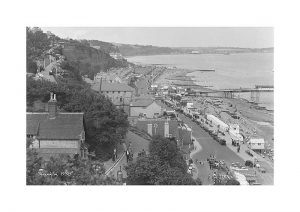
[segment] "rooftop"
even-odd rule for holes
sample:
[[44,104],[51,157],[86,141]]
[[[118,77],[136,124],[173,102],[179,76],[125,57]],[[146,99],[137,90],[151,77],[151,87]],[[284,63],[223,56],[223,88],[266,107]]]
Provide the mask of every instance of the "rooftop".
[[131,106],[136,107],[146,107],[150,105],[155,101],[151,99],[140,99],[136,101],[131,103]]
[[49,113],[27,113],[26,117],[27,119],[27,134],[36,136],[40,139],[78,139],[80,135],[84,129],[83,122],[83,113],[58,113],[54,119],[49,119]]
[[[110,83],[103,81],[102,80],[101,87],[101,91],[124,91],[131,92],[135,91],[135,89],[126,84],[122,83],[118,83],[116,82]],[[92,89],[99,92],[100,90],[100,82],[97,82],[91,86]]]

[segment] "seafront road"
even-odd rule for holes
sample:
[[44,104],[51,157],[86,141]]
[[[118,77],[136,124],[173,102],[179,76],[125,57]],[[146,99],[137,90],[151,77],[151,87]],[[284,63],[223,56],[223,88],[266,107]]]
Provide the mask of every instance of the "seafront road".
[[229,165],[233,162],[239,162],[242,164],[245,162],[230,149],[225,146],[221,145],[217,142],[205,131],[190,119],[181,114],[178,114],[179,118],[185,122],[188,126],[192,128],[193,132],[193,135],[195,138],[199,143],[201,147],[201,151],[199,151],[192,155],[192,159],[195,161],[196,160],[204,162],[204,165],[199,165],[201,164],[197,163],[198,172],[198,176],[202,181],[204,185],[207,185],[212,183],[208,180],[208,175],[212,173],[207,162],[207,158],[209,158],[211,154],[215,155],[216,159],[219,160],[223,160]]
[[[204,166],[197,163],[198,177],[202,180],[204,185],[212,184],[208,179],[208,175],[212,173],[207,162],[207,158],[211,155],[215,156],[217,160],[224,160],[229,167],[233,163],[238,162],[242,165],[245,164],[245,160],[252,159],[245,153],[246,145],[241,147],[240,153],[237,153],[236,148],[231,145],[231,141],[227,140],[229,135],[226,136],[227,145],[225,146],[221,145],[208,134],[210,133],[207,132],[189,118],[179,112],[178,117],[185,123],[192,128],[193,134],[195,138],[199,143],[202,149],[192,155],[193,161],[198,160],[204,162]],[[265,162],[262,158],[256,157],[260,160],[259,164],[266,169],[266,173],[261,173],[254,169],[249,169],[250,172],[256,173],[258,182],[264,185],[274,185],[273,176],[273,167],[269,164]],[[164,104],[164,107],[169,110],[173,109]]]

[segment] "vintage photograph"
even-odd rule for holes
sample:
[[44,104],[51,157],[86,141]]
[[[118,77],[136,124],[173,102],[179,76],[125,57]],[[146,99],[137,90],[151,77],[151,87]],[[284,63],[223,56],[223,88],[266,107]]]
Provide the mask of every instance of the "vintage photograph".
[[214,185],[274,185],[274,29],[270,27],[59,27],[27,26],[26,31],[26,185]]

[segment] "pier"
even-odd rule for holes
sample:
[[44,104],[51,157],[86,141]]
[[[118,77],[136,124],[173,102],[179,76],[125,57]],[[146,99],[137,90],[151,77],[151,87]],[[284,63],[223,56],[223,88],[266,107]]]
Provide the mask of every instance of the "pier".
[[229,89],[210,90],[204,91],[196,91],[196,95],[204,96],[208,96],[210,94],[214,94],[218,93],[223,94],[224,97],[227,98],[234,98],[236,93],[251,93],[251,101],[258,103],[260,98],[260,94],[266,92],[274,92],[274,86],[266,85],[256,85],[255,88],[247,88]]

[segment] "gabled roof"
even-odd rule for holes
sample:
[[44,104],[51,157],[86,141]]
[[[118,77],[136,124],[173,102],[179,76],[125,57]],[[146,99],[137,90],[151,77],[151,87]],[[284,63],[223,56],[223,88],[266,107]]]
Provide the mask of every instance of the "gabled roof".
[[27,113],[26,118],[27,120],[26,129],[27,127],[26,134],[33,135],[37,135],[38,133],[38,129],[40,122],[48,118],[48,113]]
[[79,135],[81,134],[84,129],[83,124],[83,113],[60,113],[53,119],[49,119],[48,113],[27,113],[27,134],[36,135],[40,139],[50,139],[48,140],[56,139],[60,140],[64,139],[68,140],[73,139],[79,139]]
[[141,99],[139,100],[138,100],[134,102],[131,103],[131,106],[134,107],[147,107],[153,103],[155,101],[151,99]]
[[[135,89],[126,84],[122,83],[118,83],[116,82],[110,83],[103,81],[101,85],[101,91],[105,91],[103,92],[110,91],[122,91],[133,92]],[[91,88],[94,90],[99,92],[100,90],[100,82],[98,83],[93,84]]]
[[251,138],[249,141],[249,143],[264,143],[264,139],[262,138]]

